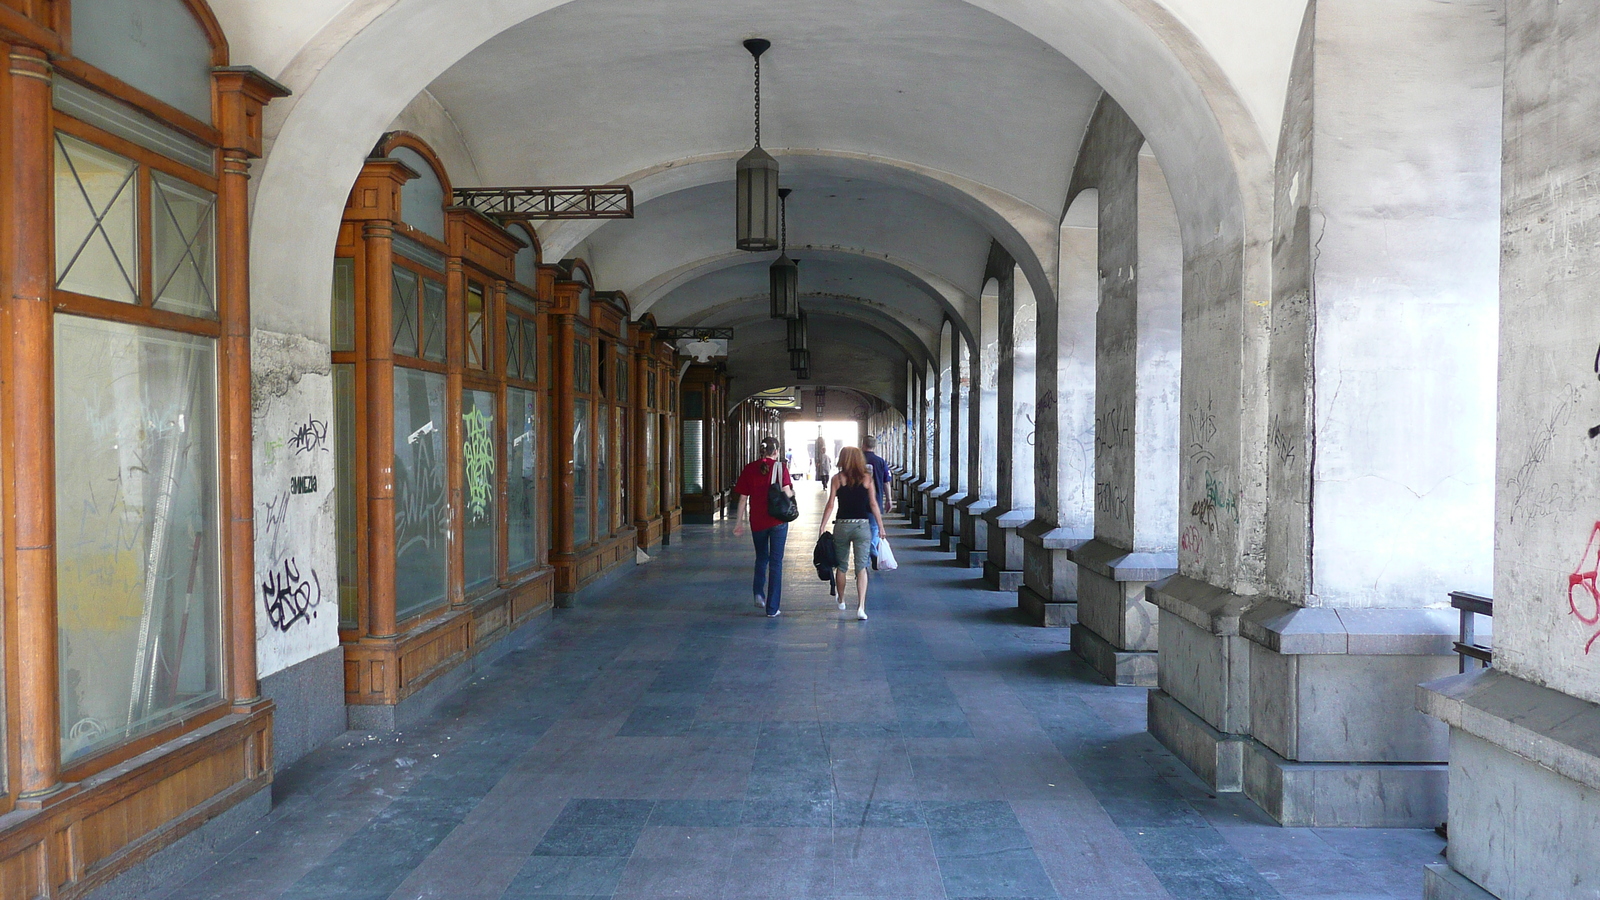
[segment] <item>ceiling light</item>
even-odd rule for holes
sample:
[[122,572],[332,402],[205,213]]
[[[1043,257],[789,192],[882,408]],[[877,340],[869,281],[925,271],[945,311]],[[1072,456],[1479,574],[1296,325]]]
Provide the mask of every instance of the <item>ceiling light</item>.
[[791,192],[789,188],[779,189],[780,205],[780,256],[770,265],[770,317],[777,319],[793,319],[800,314],[798,295],[798,265],[786,255],[786,199]]
[[779,169],[777,161],[762,149],[760,142],[760,56],[771,46],[769,41],[757,38],[744,41],[744,45],[755,60],[755,143],[753,148],[738,161],[736,169],[737,209],[737,248],[748,251],[768,251],[779,247],[779,206],[778,189]]
[[787,349],[791,351],[808,350],[808,322],[806,312],[802,309],[796,317],[788,320],[787,325]]

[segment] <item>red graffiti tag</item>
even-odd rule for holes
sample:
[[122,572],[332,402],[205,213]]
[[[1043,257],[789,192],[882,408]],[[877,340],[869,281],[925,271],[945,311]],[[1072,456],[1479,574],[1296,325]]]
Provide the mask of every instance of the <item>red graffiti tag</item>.
[[[1569,609],[1585,626],[1594,627],[1600,624],[1600,590],[1597,586],[1597,576],[1600,572],[1600,522],[1597,522],[1591,532],[1582,558],[1576,571],[1569,576]],[[1585,643],[1584,651],[1587,655],[1600,637],[1599,629]],[[1581,609],[1579,599],[1581,594],[1583,599]]]

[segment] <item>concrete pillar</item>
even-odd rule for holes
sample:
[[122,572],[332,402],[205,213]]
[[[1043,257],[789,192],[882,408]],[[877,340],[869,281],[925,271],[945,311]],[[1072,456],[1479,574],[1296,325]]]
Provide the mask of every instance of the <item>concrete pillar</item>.
[[[1307,13],[1292,74],[1277,160],[1268,426],[1263,436],[1268,489],[1262,595],[1241,597],[1178,577],[1152,592],[1162,609],[1161,691],[1151,696],[1151,731],[1221,790],[1238,788],[1287,826],[1430,826],[1444,820],[1446,729],[1416,711],[1416,683],[1455,672],[1449,590],[1488,593],[1493,537],[1494,357],[1499,199],[1500,62],[1504,41],[1497,2],[1320,0]],[[1238,490],[1221,479],[1183,511],[1184,567],[1214,539],[1207,524],[1228,515]],[[1452,812],[1452,860],[1459,826]]]
[[[1002,297],[1001,283],[996,279],[981,294],[976,356],[972,361],[967,412],[967,497],[958,506],[960,529],[955,551],[959,565],[980,569],[986,560],[989,547],[989,525],[985,517],[996,505],[998,493],[998,446],[999,424],[998,399],[1001,347],[1000,324]],[[1005,293],[1009,294],[1010,280],[1007,278]]]
[[1034,519],[1034,449],[1037,438],[1035,408],[1038,304],[1032,289],[1020,269],[1012,263],[1010,277],[1001,293],[997,444],[1002,449],[996,466],[997,496],[995,507],[986,514],[989,548],[983,564],[985,581],[992,590],[1014,592],[1022,585],[1025,548],[1019,531]]
[[[1449,726],[1449,859],[1425,873],[1427,897],[1591,897],[1600,883],[1600,857],[1587,849],[1600,845],[1600,597],[1595,572],[1600,566],[1600,429],[1600,386],[1594,300],[1600,281],[1600,203],[1593,188],[1600,135],[1592,126],[1600,73],[1600,6],[1511,0],[1506,3],[1501,245],[1494,567],[1494,667],[1424,686],[1420,706]],[[1484,373],[1495,372],[1494,359],[1478,359]]]
[[1077,622],[1077,568],[1069,553],[1093,536],[1095,367],[1096,317],[1099,302],[1098,249],[1099,191],[1090,187],[1077,193],[1065,213],[1060,231],[1058,295],[1038,298],[1037,377],[1035,386],[1034,519],[1019,531],[1023,544],[1023,583],[1018,589],[1018,607],[1035,622],[1048,627],[1067,627]]
[[1155,685],[1158,643],[1158,608],[1145,598],[1145,585],[1174,573],[1177,567],[1178,418],[1182,304],[1182,248],[1175,208],[1155,156],[1124,140],[1105,159],[1100,191],[1100,305],[1097,318],[1094,539],[1069,552],[1078,567],[1078,623],[1073,626],[1072,648],[1107,678],[1119,684]]

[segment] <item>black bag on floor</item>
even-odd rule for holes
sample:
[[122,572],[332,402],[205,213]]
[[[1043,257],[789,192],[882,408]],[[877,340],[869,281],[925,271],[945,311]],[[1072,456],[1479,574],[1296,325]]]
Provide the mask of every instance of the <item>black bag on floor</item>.
[[813,563],[816,568],[819,579],[828,583],[830,587],[830,596],[834,596],[836,592],[834,576],[837,565],[837,557],[832,532],[823,532],[819,537],[813,553]]

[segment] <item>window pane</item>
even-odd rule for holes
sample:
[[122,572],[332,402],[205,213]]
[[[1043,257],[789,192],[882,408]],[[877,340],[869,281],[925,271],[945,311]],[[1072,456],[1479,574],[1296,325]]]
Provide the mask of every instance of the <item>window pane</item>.
[[582,393],[588,393],[592,390],[591,377],[591,344],[586,338],[579,338],[575,343],[575,391]]
[[511,378],[520,378],[522,370],[522,348],[520,319],[508,312],[505,316],[505,338],[503,348],[506,377]]
[[442,363],[446,361],[447,345],[446,314],[446,289],[443,283],[430,279],[423,279],[423,330],[425,343],[423,357],[429,360]]
[[395,549],[396,558],[395,591],[397,617],[402,619],[444,603],[446,595],[446,558],[450,520],[446,486],[446,458],[444,444],[446,376],[397,367],[394,377],[395,402],[394,407]]
[[590,404],[587,399],[574,399],[573,444],[572,450],[573,468],[573,495],[572,514],[574,547],[586,545],[592,538],[589,509],[590,483],[590,425],[589,418]]
[[535,427],[536,401],[534,392],[511,387],[507,392],[508,514],[508,567],[515,569],[537,561],[536,537],[538,500],[538,479],[542,475],[537,464],[538,452]]
[[467,294],[465,311],[466,317],[466,366],[477,369],[485,369],[486,318],[485,297],[482,287],[474,284],[469,286]]
[[608,344],[601,342],[599,346],[597,381],[598,385],[598,390],[602,397],[612,397],[611,386],[609,379],[610,368],[608,364],[610,355]]
[[68,291],[128,303],[138,302],[138,262],[136,216],[136,165],[129,160],[58,132],[55,153],[55,250],[57,286]]
[[697,419],[684,421],[682,431],[682,493],[687,494],[699,494],[703,492],[703,471],[701,421]]
[[[62,759],[69,761],[148,732],[220,698],[222,665],[219,583],[215,357],[212,339],[177,335],[126,324],[59,316],[56,320],[56,424],[58,591]],[[316,614],[313,600],[304,614]]]
[[655,414],[649,414],[644,417],[645,432],[643,436],[645,452],[645,497],[647,517],[654,518],[660,514],[659,493],[660,489],[657,436],[657,422],[660,417]]
[[625,349],[619,348],[618,357],[616,363],[616,398],[621,403],[627,403],[629,394],[629,374],[628,357]]
[[160,173],[153,174],[152,246],[156,307],[190,315],[215,317],[215,195]]
[[595,517],[597,537],[605,537],[611,533],[611,498],[614,490],[611,482],[610,449],[610,420],[609,409],[602,405],[597,408],[596,425],[596,513]]
[[625,411],[620,407],[614,410],[614,434],[616,463],[616,493],[617,499],[616,508],[615,531],[627,527],[631,515],[628,506],[627,484],[628,476],[628,448]]
[[464,556],[464,582],[467,591],[493,584],[497,577],[496,437],[496,406],[494,393],[465,389],[462,396],[462,421],[465,510]]
[[340,626],[354,628],[358,623],[358,561],[359,539],[358,530],[359,474],[356,470],[355,441],[356,421],[354,366],[347,364],[336,364],[332,366],[335,408],[334,425],[336,519]]
[[419,279],[417,275],[409,270],[397,265],[393,267],[392,310],[393,353],[416,357],[419,348],[417,323]]
[[522,319],[521,324],[523,335],[523,358],[522,378],[532,381],[537,379],[537,326],[535,321],[531,319]]
[[332,302],[333,306],[333,351],[353,351],[355,334],[354,315],[355,302],[354,259],[335,259],[334,264],[334,272]]

